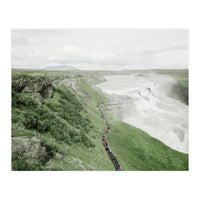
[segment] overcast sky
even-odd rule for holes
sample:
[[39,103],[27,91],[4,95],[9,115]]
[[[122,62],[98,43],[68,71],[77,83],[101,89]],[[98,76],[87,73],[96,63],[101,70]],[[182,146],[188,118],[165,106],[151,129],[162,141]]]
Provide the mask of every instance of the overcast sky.
[[75,29],[47,30],[17,30],[12,30],[12,68],[43,68],[53,66],[67,65],[73,67],[84,70],[103,70],[144,69],[152,69],[156,68],[163,69],[169,68],[174,69],[188,68],[188,31],[185,29],[179,29],[175,30],[171,29],[140,29]]

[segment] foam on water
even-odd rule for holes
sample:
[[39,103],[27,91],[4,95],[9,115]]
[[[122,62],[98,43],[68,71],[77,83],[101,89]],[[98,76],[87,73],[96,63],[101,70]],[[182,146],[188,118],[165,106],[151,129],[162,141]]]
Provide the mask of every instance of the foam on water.
[[153,137],[158,139],[170,147],[176,150],[181,152],[188,153],[188,106],[182,103],[175,99],[168,97],[171,88],[176,81],[170,76],[150,73],[143,76],[138,74],[128,75],[105,76],[106,81],[98,85],[105,93],[123,96],[126,96],[132,99],[131,103],[128,104],[128,107],[123,107],[123,103],[122,101],[121,111],[122,119],[123,121],[141,129],[148,133]]

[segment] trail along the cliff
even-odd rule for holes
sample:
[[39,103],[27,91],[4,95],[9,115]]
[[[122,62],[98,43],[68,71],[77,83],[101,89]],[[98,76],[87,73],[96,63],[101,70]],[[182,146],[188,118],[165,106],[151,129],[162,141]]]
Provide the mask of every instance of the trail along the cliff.
[[108,122],[105,117],[105,115],[101,108],[99,107],[104,103],[102,102],[101,102],[97,104],[97,108],[101,115],[101,118],[105,121],[106,125],[106,127],[107,127],[102,136],[102,143],[110,159],[114,166],[117,171],[121,171],[122,169],[118,162],[116,157],[114,155],[109,147],[108,142],[106,140],[106,136],[110,131],[110,129],[111,131],[110,126]]

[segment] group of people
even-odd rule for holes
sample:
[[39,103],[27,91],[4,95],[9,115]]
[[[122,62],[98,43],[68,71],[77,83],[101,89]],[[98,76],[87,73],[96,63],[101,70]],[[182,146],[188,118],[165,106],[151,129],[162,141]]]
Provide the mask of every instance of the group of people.
[[102,143],[105,149],[114,165],[117,171],[121,171],[122,169],[120,165],[119,165],[117,160],[115,156],[112,154],[111,150],[108,145],[108,142],[106,140],[106,136],[110,131],[110,126],[108,122],[105,118],[105,114],[103,112],[100,107],[100,105],[101,105],[105,102],[102,102],[97,104],[97,108],[100,113],[102,118],[105,122],[107,126],[106,130],[105,130],[103,135],[102,136]]

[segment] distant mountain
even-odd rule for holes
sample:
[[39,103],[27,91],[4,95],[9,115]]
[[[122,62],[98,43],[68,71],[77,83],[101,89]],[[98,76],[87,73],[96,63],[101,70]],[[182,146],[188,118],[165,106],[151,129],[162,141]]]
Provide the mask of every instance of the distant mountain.
[[46,70],[80,70],[78,69],[77,68],[66,65],[60,65],[58,66],[53,66],[43,68]]

